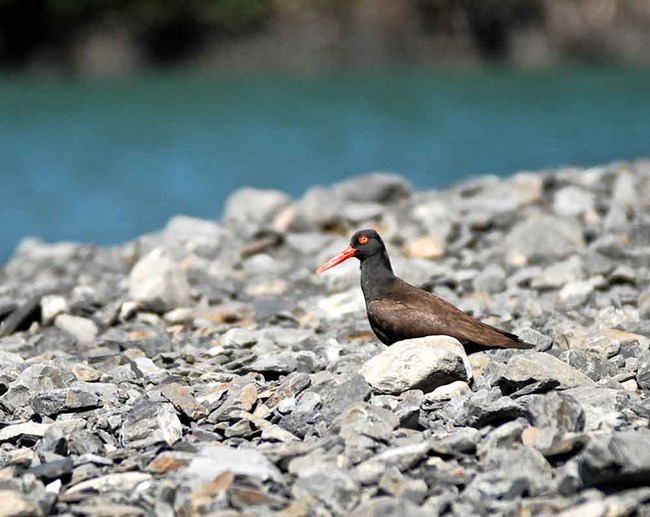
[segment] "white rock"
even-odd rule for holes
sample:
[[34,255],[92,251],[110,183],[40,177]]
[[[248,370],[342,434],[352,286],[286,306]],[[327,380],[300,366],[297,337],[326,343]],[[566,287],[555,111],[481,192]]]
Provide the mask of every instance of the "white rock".
[[436,402],[448,400],[461,396],[470,394],[471,390],[468,384],[462,381],[456,381],[449,384],[441,386],[424,396],[424,400],[428,402]]
[[178,472],[178,477],[190,486],[195,487],[203,483],[212,481],[222,473],[229,471],[238,476],[248,476],[263,481],[271,479],[277,482],[282,482],[282,475],[278,468],[265,457],[262,453],[257,450],[249,448],[234,449],[226,446],[203,446],[188,466]]
[[33,438],[42,438],[47,430],[51,427],[52,424],[47,424],[32,422],[26,422],[24,423],[9,425],[0,430],[0,442],[3,442],[11,440],[17,437],[23,437],[25,436]]
[[291,198],[283,192],[272,190],[264,190],[249,188],[243,188],[233,193],[226,201],[225,208],[225,215],[224,219],[229,223],[233,223],[243,229],[250,225],[256,228],[261,225],[266,224],[270,225],[274,217],[279,214],[282,210],[291,204]]
[[51,323],[58,314],[67,312],[68,308],[68,303],[64,296],[57,295],[46,295],[41,298],[41,321],[46,325]]
[[567,306],[575,306],[583,304],[594,290],[594,285],[589,281],[574,281],[566,284],[558,293],[557,300],[559,304]]
[[595,202],[593,193],[575,186],[567,186],[558,191],[555,195],[553,203],[553,208],[556,214],[565,217],[570,217],[579,215],[593,210]]
[[119,472],[83,481],[77,484],[72,486],[65,491],[69,494],[86,491],[97,491],[102,492],[117,491],[128,492],[134,489],[141,483],[148,481],[152,478],[151,474],[140,472]]
[[67,314],[59,314],[55,319],[55,326],[67,332],[72,335],[81,343],[86,343],[91,341],[98,335],[98,329],[95,323],[89,319]]
[[376,392],[383,393],[401,393],[410,389],[421,389],[426,392],[431,391],[440,386],[458,380],[466,381],[472,378],[471,367],[463,347],[460,342],[450,336],[428,336],[421,338],[406,340],[393,344],[380,354],[370,359],[362,368],[361,373]]
[[156,248],[140,260],[131,271],[129,282],[129,295],[135,300],[145,302],[161,302],[165,307],[170,309],[175,307],[189,305],[191,300],[190,289],[185,273],[179,265],[172,260],[164,250]]

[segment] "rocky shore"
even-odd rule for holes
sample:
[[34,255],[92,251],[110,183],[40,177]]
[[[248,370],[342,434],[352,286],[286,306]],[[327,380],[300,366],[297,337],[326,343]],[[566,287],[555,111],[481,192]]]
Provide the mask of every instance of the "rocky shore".
[[[486,515],[626,515],[650,512],[650,161],[521,174],[508,178],[484,177],[440,191],[417,192],[399,175],[374,174],[311,190],[297,202],[281,192],[244,189],[230,196],[221,223],[175,216],[162,231],[113,248],[25,239],[0,273],[0,515],[276,515],[297,516]],[[396,274],[445,298],[484,321],[520,335],[537,349],[482,352],[467,357],[445,338],[416,340],[386,348],[369,331],[354,260],[318,278],[315,268],[346,245],[353,229],[375,226],[387,242]]]

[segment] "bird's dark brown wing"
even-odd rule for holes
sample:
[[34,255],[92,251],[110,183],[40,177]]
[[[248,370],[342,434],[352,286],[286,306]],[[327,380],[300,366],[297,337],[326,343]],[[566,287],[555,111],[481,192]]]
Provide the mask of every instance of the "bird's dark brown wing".
[[517,348],[530,348],[534,346],[523,342],[516,336],[481,322],[470,316],[446,301],[428,292],[400,281],[380,299],[370,301],[367,306],[368,317],[373,329],[384,343],[390,344],[399,340],[432,335],[448,335],[454,337],[464,344],[482,347]]

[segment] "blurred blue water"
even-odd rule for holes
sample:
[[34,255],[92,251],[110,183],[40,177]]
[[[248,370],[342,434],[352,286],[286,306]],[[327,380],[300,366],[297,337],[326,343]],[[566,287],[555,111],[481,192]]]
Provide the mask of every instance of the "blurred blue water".
[[311,185],[333,182],[351,175],[376,169],[404,173],[418,188],[440,187],[469,176],[487,173],[502,174],[570,164],[586,165],[650,155],[650,72],[627,70],[578,70],[549,73],[519,73],[504,71],[446,74],[408,70],[304,78],[258,77],[203,78],[153,77],[123,82],[95,82],[11,79],[0,81],[0,261],[4,262],[22,236],[34,235],[50,240],[65,239],[114,244],[161,227],[170,216],[179,213],[218,219],[226,195],[241,185],[281,189],[298,196]]

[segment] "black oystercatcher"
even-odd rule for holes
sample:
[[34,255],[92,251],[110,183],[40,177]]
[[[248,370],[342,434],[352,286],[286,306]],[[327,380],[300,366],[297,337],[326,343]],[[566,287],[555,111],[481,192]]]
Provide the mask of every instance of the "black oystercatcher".
[[353,257],[359,259],[361,272],[361,285],[366,304],[368,318],[372,329],[378,338],[387,345],[406,339],[435,335],[445,335],[454,337],[462,343],[468,353],[476,352],[490,348],[514,348],[529,349],[535,346],[523,341],[517,336],[480,322],[444,300],[422,289],[412,286],[395,276],[384,244],[379,234],[373,230],[361,230],[354,234],[347,248],[316,270],[319,274]]

